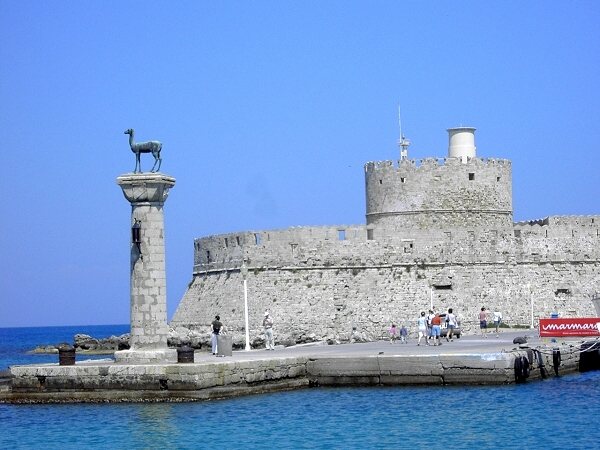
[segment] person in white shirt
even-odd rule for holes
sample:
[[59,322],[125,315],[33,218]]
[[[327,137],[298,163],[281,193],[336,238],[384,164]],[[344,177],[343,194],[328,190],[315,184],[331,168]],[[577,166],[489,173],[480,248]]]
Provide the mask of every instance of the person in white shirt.
[[446,316],[447,328],[446,340],[448,341],[452,341],[453,340],[454,330],[456,328],[457,324],[457,319],[455,315],[453,313],[453,309],[449,308]]
[[418,341],[417,345],[420,345],[421,340],[424,336],[425,340],[425,344],[429,346],[428,338],[428,334],[427,327],[428,319],[426,316],[424,311],[422,311],[420,316],[417,320],[418,330]]
[[266,349],[269,350],[275,350],[274,345],[273,328],[272,330],[273,324],[273,320],[270,315],[268,311],[265,314],[263,321],[263,326],[265,331]]
[[500,324],[502,320],[502,313],[499,311],[494,311],[493,314],[493,320],[495,328],[496,333],[498,336],[499,328]]

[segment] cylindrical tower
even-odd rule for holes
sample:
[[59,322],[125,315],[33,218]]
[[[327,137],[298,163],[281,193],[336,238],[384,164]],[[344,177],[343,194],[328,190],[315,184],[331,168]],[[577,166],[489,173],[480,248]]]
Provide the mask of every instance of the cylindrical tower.
[[[456,128],[448,130],[450,135],[449,152],[452,156],[444,160],[429,158],[418,161],[412,160],[401,160],[397,166],[390,161],[368,163],[365,167],[366,205],[366,224],[385,229],[385,236],[401,235],[405,230],[418,230],[429,233],[472,227],[479,229],[499,230],[512,228],[512,179],[510,161],[499,159],[480,159],[475,157],[474,128]],[[375,236],[382,234],[375,231]]]
[[132,241],[130,245],[130,296],[131,318],[130,349],[115,352],[116,362],[137,363],[174,362],[178,359],[176,349],[168,349],[167,342],[168,335],[167,316],[164,229],[163,207],[169,191],[175,185],[175,178],[158,173],[137,173],[119,176],[116,181],[122,189],[125,197],[131,204]]
[[468,158],[474,158],[476,155],[476,149],[474,139],[474,133],[476,129],[471,127],[459,127],[448,129],[449,138],[448,157],[460,158],[463,163],[466,163]]

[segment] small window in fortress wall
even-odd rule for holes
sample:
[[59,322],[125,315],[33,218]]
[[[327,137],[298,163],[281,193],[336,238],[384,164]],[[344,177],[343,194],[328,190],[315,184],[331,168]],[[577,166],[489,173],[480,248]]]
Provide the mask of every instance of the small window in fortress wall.
[[338,230],[338,240],[342,241],[345,240],[346,240],[346,231],[344,230]]
[[371,229],[367,229],[367,240],[372,240],[374,239],[373,232],[375,230]]
[[382,179],[380,179],[379,182],[380,186],[382,183]]
[[257,245],[261,245],[262,239],[260,234],[259,233],[255,233],[254,235],[255,239],[255,244]]
[[450,284],[436,284],[432,287],[436,290],[452,290],[452,285]]
[[471,181],[475,180],[475,173],[469,173],[468,177],[469,181]]
[[400,179],[401,183],[406,183],[406,179],[405,177],[401,177]]
[[228,238],[224,238],[224,242],[226,249],[228,246]]
[[210,251],[206,251],[206,258],[208,263],[210,263],[212,261],[211,257],[211,253]]
[[240,243],[240,238],[238,235],[236,238],[236,242],[238,246],[242,245]]
[[556,296],[561,295],[570,295],[571,293],[570,289],[566,288],[558,288],[557,290],[556,288],[555,294]]
[[499,175],[496,179],[497,182],[500,182],[501,178]]

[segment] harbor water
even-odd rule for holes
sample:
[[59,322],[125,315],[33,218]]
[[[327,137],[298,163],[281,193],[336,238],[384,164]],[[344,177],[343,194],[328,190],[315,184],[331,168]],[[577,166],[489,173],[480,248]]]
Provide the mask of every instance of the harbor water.
[[[205,448],[334,448],[338,449],[449,448],[513,448],[576,449],[599,448],[600,372],[589,372],[517,385],[485,387],[411,387],[319,388],[194,403],[132,403],[114,404],[0,405],[0,448],[116,448],[120,449]],[[72,335],[81,332],[101,337],[122,334],[124,326],[108,327],[80,327],[0,329],[0,353],[2,368],[14,363],[43,362],[21,352],[31,346],[22,334],[33,334],[38,341],[32,345],[72,340]],[[55,362],[56,354],[48,357]]]

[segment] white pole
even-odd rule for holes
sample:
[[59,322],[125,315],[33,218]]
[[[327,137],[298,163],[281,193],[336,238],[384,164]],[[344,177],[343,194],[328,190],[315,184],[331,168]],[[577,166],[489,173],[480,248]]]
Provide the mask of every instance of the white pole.
[[530,298],[531,320],[531,324],[530,328],[533,329],[534,329],[534,310],[533,293],[530,285],[528,284],[527,286]]
[[243,278],[244,296],[244,304],[245,326],[245,350],[247,351],[251,350],[249,342],[249,328],[248,305],[248,299],[247,280],[248,270],[245,259],[240,268],[240,272]]
[[248,307],[248,302],[247,281],[245,277],[243,282],[244,286],[244,296],[245,318],[245,350],[248,351],[250,350],[249,337],[249,330]]

